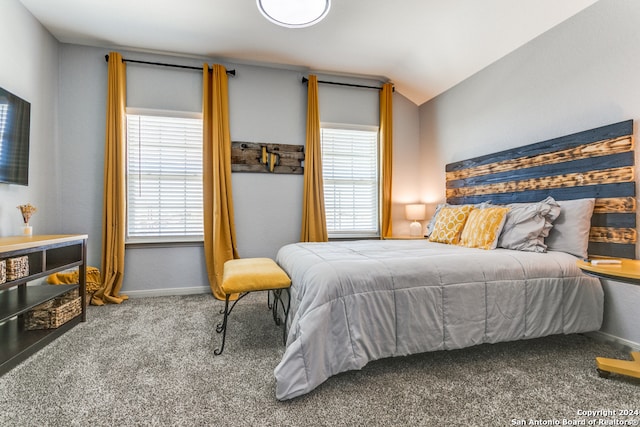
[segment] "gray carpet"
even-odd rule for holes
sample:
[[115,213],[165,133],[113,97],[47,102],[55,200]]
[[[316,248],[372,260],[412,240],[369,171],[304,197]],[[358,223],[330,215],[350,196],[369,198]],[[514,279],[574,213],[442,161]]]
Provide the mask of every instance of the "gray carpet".
[[0,426],[293,426],[346,425],[353,426],[515,425],[519,422],[577,420],[638,420],[640,416],[586,416],[578,411],[640,409],[640,381],[620,376],[602,379],[595,372],[594,356],[628,358],[628,352],[582,335],[560,336],[376,361],[361,370],[337,375],[309,394],[288,402],[276,402],[273,372],[282,355],[281,329],[274,325],[266,305],[265,292],[242,299],[232,314],[227,345],[223,356],[212,356],[220,337],[213,333],[222,303],[207,295],[133,299],[119,306],[89,307],[88,320],[0,378]]

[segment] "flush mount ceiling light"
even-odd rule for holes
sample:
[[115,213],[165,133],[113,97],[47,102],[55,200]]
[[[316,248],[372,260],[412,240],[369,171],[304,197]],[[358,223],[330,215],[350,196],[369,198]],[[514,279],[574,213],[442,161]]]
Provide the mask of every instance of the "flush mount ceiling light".
[[257,6],[261,13],[270,21],[278,25],[290,28],[301,28],[311,26],[319,22],[326,16],[330,9],[331,0],[257,0]]

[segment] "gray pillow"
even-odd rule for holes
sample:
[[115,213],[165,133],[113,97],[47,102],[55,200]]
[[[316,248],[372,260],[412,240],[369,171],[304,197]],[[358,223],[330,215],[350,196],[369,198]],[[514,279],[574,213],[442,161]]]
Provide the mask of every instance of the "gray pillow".
[[498,247],[515,250],[537,252],[545,252],[547,248],[545,244],[545,237],[547,237],[553,225],[553,223],[558,217],[560,213],[560,206],[552,197],[548,197],[542,201],[533,203],[515,203],[507,205],[510,209],[508,214],[501,234],[498,241]]
[[438,204],[433,215],[428,224],[426,230],[425,237],[429,237],[433,231],[437,218],[438,214],[440,211],[442,207],[447,206],[447,204],[445,203],[441,203],[439,204]]
[[591,219],[596,199],[590,198],[588,199],[582,199],[562,201],[558,202],[561,208],[560,215],[554,223],[553,227],[545,241],[549,250],[565,252],[576,256],[585,259],[588,255],[589,232],[591,227]]

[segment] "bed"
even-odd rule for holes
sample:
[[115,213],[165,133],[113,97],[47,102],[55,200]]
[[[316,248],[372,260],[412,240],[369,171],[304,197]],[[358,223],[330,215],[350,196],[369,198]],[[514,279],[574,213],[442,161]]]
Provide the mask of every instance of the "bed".
[[[423,240],[394,240],[291,244],[280,248],[275,261],[291,276],[289,326],[286,350],[275,371],[277,400],[286,400],[308,393],[335,374],[364,367],[369,361],[430,351],[458,349],[481,344],[534,338],[555,334],[579,333],[599,330],[603,316],[603,293],[599,279],[583,274],[576,266],[576,259],[592,254],[635,257],[635,192],[633,158],[632,121],[627,121],[511,150],[447,165],[447,203],[442,206],[443,212],[471,206],[468,212],[478,212],[487,207],[497,210],[508,208],[492,248],[464,247],[457,243]],[[536,236],[512,225],[519,216],[514,213],[530,209],[537,209],[540,228]],[[527,250],[506,238],[507,229],[525,233],[531,247]],[[541,214],[540,206],[553,206]]]

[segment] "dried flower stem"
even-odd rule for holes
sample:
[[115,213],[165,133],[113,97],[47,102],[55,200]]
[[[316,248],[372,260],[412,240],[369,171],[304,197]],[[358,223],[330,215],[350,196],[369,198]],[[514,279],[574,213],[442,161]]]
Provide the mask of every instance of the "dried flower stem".
[[20,210],[23,218],[24,224],[28,224],[31,217],[37,210],[36,208],[29,203],[28,204],[16,206]]

